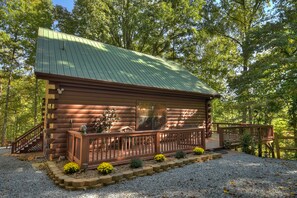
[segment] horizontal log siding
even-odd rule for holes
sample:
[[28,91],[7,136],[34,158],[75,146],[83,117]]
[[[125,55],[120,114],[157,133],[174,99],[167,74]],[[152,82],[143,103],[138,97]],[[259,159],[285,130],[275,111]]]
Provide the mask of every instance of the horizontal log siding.
[[205,112],[204,103],[199,103],[199,102],[195,104],[199,107],[195,109],[188,109],[184,106],[179,106],[179,108],[167,108],[167,129],[187,128],[192,128],[196,127],[203,126],[203,122],[205,121]]
[[108,108],[114,108],[120,120],[115,123],[111,130],[113,131],[117,131],[124,126],[129,126],[135,129],[137,121],[136,118],[136,106],[138,102],[148,102],[165,104],[167,109],[167,118],[166,129],[186,128],[202,126],[205,119],[205,100],[187,99],[164,96],[158,96],[145,94],[127,93],[123,91],[114,91],[100,90],[100,87],[81,88],[68,84],[60,84],[56,83],[54,88],[62,88],[65,90],[59,95],[56,89],[48,89],[47,92],[51,97],[46,98],[48,102],[47,109],[48,134],[50,138],[49,153],[51,159],[59,157],[61,155],[65,156],[66,153],[67,131],[72,130],[77,131],[82,124],[87,124],[89,130],[91,128],[92,122]]

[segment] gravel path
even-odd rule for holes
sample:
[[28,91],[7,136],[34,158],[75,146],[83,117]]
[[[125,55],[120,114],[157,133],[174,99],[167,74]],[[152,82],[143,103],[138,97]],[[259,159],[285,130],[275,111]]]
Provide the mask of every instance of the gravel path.
[[9,150],[4,149],[0,149],[0,197],[297,197],[297,161],[288,161],[258,158],[253,156],[234,152],[230,152],[221,159],[191,165],[150,176],[143,177],[98,189],[83,191],[67,191],[55,186],[51,180],[42,172],[33,168],[29,162],[21,161],[13,157],[1,155]]

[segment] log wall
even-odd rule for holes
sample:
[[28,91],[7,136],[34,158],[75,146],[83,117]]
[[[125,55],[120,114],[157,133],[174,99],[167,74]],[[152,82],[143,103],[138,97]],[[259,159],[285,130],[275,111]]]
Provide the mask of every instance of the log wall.
[[[45,122],[47,138],[46,152],[49,158],[53,159],[66,154],[67,140],[67,131],[71,130],[78,131],[80,126],[85,124],[88,126],[88,130],[92,130],[92,122],[108,108],[114,108],[120,120],[115,123],[111,130],[117,131],[124,126],[129,126],[135,130],[137,127],[137,106],[138,102],[163,103],[166,107],[166,125],[165,129],[174,129],[200,127],[206,127],[210,121],[209,112],[210,107],[207,99],[203,98],[183,98],[171,96],[165,96],[142,93],[129,93],[124,90],[108,90],[95,86],[80,86],[76,84],[52,82],[48,82],[46,89],[46,111]],[[64,90],[59,94],[57,89]]]

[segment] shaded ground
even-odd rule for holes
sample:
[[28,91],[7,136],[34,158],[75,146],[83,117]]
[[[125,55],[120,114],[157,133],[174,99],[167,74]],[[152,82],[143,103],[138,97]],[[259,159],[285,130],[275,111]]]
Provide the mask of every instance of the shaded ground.
[[34,169],[30,162],[22,161],[10,156],[3,156],[3,154],[9,150],[0,149],[0,197],[297,197],[297,162],[272,159],[267,159],[259,158],[249,155],[233,152],[223,155],[223,159],[215,160],[197,164],[190,165],[151,176],[143,177],[98,189],[83,191],[67,191],[56,186],[49,179],[44,172]]

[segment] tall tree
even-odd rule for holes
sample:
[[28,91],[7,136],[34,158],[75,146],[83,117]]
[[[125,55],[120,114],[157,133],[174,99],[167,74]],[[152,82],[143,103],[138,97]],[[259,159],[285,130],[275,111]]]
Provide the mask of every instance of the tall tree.
[[118,1],[112,0],[86,0],[88,1],[77,0],[72,13],[68,12],[65,8],[56,7],[56,12],[57,28],[65,32],[75,34],[84,37],[129,49],[160,56],[164,56],[171,59],[177,59],[180,54],[182,42],[192,35],[194,26],[200,18],[200,11],[204,1],[200,0],[189,1],[187,0],[173,0],[169,1],[161,0],[156,1],[152,0],[147,1],[129,0]]
[[[4,76],[7,80],[5,95],[5,106],[3,110],[4,116],[2,130],[2,144],[4,144],[6,138],[9,113],[9,108],[11,89],[11,85],[14,78],[16,76],[24,71],[31,71],[34,63],[35,49],[35,43],[38,27],[51,27],[52,21],[51,10],[52,4],[50,0],[9,0],[11,1],[1,0],[0,3],[0,14],[1,18],[0,25],[0,39],[1,43],[0,60],[0,64],[4,74]],[[34,109],[37,105],[37,97],[34,98]],[[33,116],[37,118],[37,115]]]
[[206,27],[212,35],[214,34],[228,39],[236,45],[239,56],[237,60],[238,64],[235,70],[237,75],[230,81],[230,88],[235,91],[237,101],[241,104],[242,113],[242,122],[252,122],[251,95],[251,87],[246,81],[245,75],[250,68],[250,64],[254,61],[254,49],[250,48],[250,42],[249,33],[266,21],[267,13],[265,12],[266,0],[221,0],[219,1],[208,1],[205,9],[206,13],[205,15]]
[[[260,55],[254,63],[252,64],[253,70],[249,72],[249,76],[257,76],[257,80],[253,81],[253,84],[259,84],[259,82],[267,82],[260,86],[269,92],[270,100],[276,101],[281,108],[287,111],[288,124],[294,132],[295,137],[297,137],[297,57],[297,2],[292,0],[278,0],[274,2],[276,19],[253,31],[250,36],[251,38],[251,43]],[[297,146],[297,141],[295,141],[295,145]],[[297,158],[297,151],[295,155]]]

